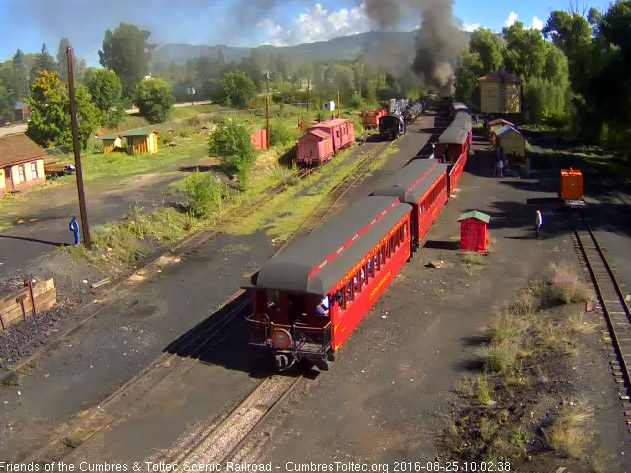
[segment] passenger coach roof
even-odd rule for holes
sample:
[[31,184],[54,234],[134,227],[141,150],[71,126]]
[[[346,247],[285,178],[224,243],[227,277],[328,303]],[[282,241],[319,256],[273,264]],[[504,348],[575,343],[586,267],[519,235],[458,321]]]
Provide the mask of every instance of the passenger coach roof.
[[255,287],[324,295],[369,251],[379,242],[398,220],[411,210],[408,204],[400,204],[394,197],[366,197],[335,216],[323,226],[292,245],[265,264],[261,269],[255,279]]
[[466,140],[468,132],[462,125],[456,123],[452,123],[439,138],[438,142],[442,144],[463,144]]
[[448,166],[437,162],[435,160],[415,159],[396,173],[384,181],[372,194],[376,196],[390,196],[397,197],[404,202],[412,204],[416,204],[441,174],[445,173]]

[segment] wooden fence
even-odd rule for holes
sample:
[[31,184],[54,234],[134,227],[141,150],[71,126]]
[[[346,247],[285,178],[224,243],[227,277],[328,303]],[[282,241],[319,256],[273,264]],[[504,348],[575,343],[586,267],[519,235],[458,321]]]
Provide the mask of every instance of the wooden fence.
[[35,316],[44,311],[49,309],[55,305],[56,301],[56,289],[52,278],[48,280],[33,282],[29,280],[25,282],[25,287],[10,295],[0,299],[0,330],[4,330],[10,325],[31,316]]

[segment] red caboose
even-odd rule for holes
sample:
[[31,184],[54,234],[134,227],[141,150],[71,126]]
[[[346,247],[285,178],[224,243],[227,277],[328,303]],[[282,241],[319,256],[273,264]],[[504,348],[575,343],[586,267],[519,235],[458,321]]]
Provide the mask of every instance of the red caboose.
[[296,163],[310,166],[314,164],[320,164],[328,160],[334,155],[333,142],[330,135],[324,131],[319,129],[310,129],[305,135],[299,138],[297,146],[297,150]]
[[278,368],[287,368],[299,360],[309,361],[324,369],[330,356],[338,350],[410,257],[410,205],[401,203],[394,197],[366,197],[333,218],[321,227],[287,248],[263,266],[253,279],[253,286],[249,288],[253,304],[253,315],[247,319],[250,326],[250,344],[265,349],[274,355]]
[[297,145],[297,155],[296,162],[306,164],[304,165],[320,164],[330,159],[341,150],[350,146],[354,143],[354,126],[348,119],[333,119],[326,121],[317,123],[309,129],[305,136],[299,138]]
[[448,177],[447,173],[448,165],[439,163],[435,160],[415,159],[389,178],[372,193],[376,196],[391,196],[398,197],[401,201],[412,205],[413,209],[411,217],[412,241],[415,247],[418,247],[439,213],[447,202],[447,183]]
[[348,119],[334,119],[322,122],[321,122],[311,128],[321,130],[327,133],[332,137],[334,154],[338,153],[343,149],[350,146],[354,143],[354,126]]

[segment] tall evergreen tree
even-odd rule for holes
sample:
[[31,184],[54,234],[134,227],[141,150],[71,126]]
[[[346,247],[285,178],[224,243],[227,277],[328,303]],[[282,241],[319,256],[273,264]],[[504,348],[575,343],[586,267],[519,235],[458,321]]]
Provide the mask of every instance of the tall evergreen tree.
[[103,42],[103,49],[99,51],[99,56],[101,65],[114,71],[121,81],[123,88],[123,95],[127,98],[132,98],[138,83],[148,72],[151,52],[155,45],[148,42],[151,33],[132,24],[122,22],[114,31],[106,30]]
[[[59,78],[62,82],[67,83],[68,81],[67,58],[67,48],[71,46],[69,39],[66,37],[62,37],[59,43],[58,50],[56,58],[57,60],[57,69]],[[76,73],[75,77],[79,75]]]

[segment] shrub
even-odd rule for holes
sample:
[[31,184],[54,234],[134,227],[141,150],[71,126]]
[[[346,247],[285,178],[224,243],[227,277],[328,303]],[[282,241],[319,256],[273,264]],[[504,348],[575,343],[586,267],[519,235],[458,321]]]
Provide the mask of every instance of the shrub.
[[550,264],[548,268],[550,284],[551,297],[553,301],[567,304],[590,301],[592,295],[590,289],[572,266],[564,262],[555,262]]
[[270,131],[270,142],[271,146],[282,146],[286,145],[295,140],[295,135],[287,126],[280,122],[275,122],[271,124]]
[[582,456],[585,447],[589,438],[586,424],[592,418],[594,413],[592,408],[586,404],[580,402],[563,408],[559,416],[553,421],[549,427],[543,430],[546,443],[553,449],[557,451],[564,456],[577,458]]
[[245,187],[252,166],[255,160],[256,155],[250,141],[250,134],[248,128],[242,123],[228,118],[218,125],[216,131],[211,135],[209,150],[211,154],[219,157],[224,168],[227,172],[238,176],[242,187]]
[[211,173],[200,173],[197,169],[193,174],[186,178],[185,183],[185,191],[189,199],[188,205],[190,210],[195,216],[200,217],[207,215],[213,209],[220,205],[222,197],[221,186]]
[[505,372],[514,365],[520,350],[516,343],[505,342],[498,344],[492,344],[484,347],[480,350],[480,354],[484,360],[487,367],[494,372]]
[[140,115],[147,119],[150,123],[158,123],[166,121],[170,112],[171,107],[175,103],[175,99],[168,84],[162,80],[158,79],[143,79],[138,85],[136,91],[136,102],[139,108]]

